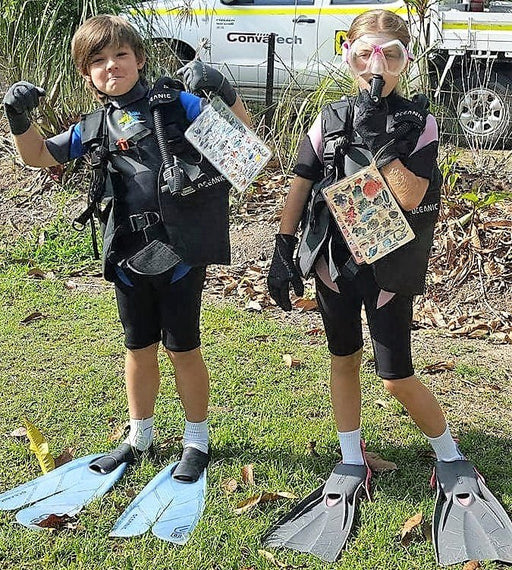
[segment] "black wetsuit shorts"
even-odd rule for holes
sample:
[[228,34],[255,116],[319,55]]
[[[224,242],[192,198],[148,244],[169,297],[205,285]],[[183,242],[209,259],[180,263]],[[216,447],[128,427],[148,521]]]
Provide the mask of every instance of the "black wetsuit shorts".
[[327,338],[329,351],[335,356],[348,356],[363,348],[363,337],[361,317],[362,304],[364,304],[374,352],[376,373],[382,378],[391,380],[406,378],[414,374],[411,355],[411,342],[410,335],[412,319],[412,307],[413,297],[397,294],[383,306],[377,309],[377,302],[381,288],[377,285],[371,266],[362,266],[353,279],[338,278],[336,282],[340,292],[335,292],[324,284],[320,278],[316,277],[316,294],[318,306],[323,320]]
[[199,326],[202,291],[207,270],[203,267],[190,268],[186,275],[172,284],[170,277],[143,277],[133,282],[132,287],[119,281],[114,284],[119,314],[125,332],[125,346],[132,350],[144,348],[161,341],[166,348],[172,351],[181,352],[192,350],[200,346],[200,331]]

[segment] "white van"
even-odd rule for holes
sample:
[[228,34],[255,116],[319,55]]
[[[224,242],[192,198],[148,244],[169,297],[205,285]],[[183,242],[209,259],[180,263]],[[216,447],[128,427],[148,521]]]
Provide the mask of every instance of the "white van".
[[301,88],[316,85],[322,77],[342,64],[342,44],[352,21],[359,13],[378,7],[393,10],[407,18],[407,10],[402,0],[355,2],[348,0],[166,0],[141,3],[137,11],[140,17],[136,20],[139,29],[150,24],[149,31],[154,39],[172,39],[178,57],[187,61],[198,55],[203,60],[222,70],[247,96],[252,89],[256,98],[261,97],[266,82],[268,43],[268,34],[275,33],[275,59],[274,86],[278,87],[286,85],[295,80]]

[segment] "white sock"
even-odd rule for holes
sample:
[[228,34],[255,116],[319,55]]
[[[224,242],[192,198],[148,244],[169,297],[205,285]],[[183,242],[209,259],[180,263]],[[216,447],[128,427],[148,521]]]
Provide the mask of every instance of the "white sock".
[[433,438],[426,436],[432,447],[436,455],[438,461],[451,462],[464,459],[464,456],[461,454],[459,449],[451,434],[448,425],[443,433],[443,434],[437,437]]
[[153,429],[154,421],[154,416],[144,419],[136,419],[130,418],[130,430],[125,442],[136,448],[137,450],[142,451],[147,450],[153,442],[153,437],[154,433]]
[[183,447],[193,447],[205,453],[208,453],[209,436],[208,427],[208,419],[201,422],[194,423],[186,420],[185,423],[185,428],[183,440]]
[[364,463],[364,459],[361,447],[361,430],[360,428],[353,431],[345,432],[338,432],[338,436],[344,464],[363,465]]

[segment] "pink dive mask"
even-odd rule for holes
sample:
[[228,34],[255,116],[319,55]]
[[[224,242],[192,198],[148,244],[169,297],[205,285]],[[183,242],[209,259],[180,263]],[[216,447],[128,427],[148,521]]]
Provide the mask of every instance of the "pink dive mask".
[[343,43],[343,52],[344,60],[347,62],[354,74],[362,76],[367,74],[378,75],[385,73],[396,76],[400,75],[406,68],[408,61],[413,60],[413,56],[400,40],[396,39],[382,43],[383,38],[377,36],[363,35],[351,44],[347,41]]

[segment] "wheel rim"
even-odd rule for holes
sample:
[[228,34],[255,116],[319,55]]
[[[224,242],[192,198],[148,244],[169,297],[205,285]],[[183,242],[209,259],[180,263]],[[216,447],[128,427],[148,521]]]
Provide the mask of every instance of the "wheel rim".
[[485,136],[494,135],[500,133],[506,125],[508,121],[508,109],[503,98],[494,91],[490,89],[481,87],[472,89],[466,92],[460,100],[457,106],[457,114],[462,128],[467,134],[479,136]]

